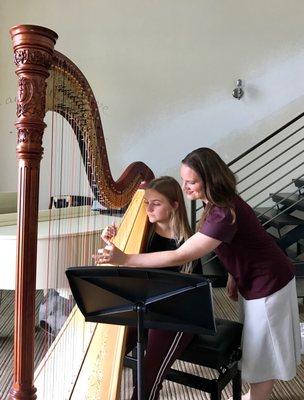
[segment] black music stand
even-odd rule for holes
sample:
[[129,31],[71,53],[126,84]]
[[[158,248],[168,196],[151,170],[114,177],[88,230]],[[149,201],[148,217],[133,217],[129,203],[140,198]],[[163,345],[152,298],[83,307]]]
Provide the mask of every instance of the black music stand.
[[76,267],[65,270],[75,300],[86,321],[132,326],[137,326],[137,380],[138,400],[145,400],[143,373],[143,360],[144,356],[143,337],[144,328],[150,328],[179,331],[184,331],[194,333],[215,334],[216,328],[213,313],[213,306],[210,284],[201,277],[156,269],[117,267]]

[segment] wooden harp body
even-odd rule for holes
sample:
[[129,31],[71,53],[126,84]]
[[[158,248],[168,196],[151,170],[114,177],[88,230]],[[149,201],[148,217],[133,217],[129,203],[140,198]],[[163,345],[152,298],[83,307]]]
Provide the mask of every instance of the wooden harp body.
[[[63,363],[56,364],[56,360],[63,360],[65,352],[70,353],[76,349],[61,346],[62,339],[67,333],[71,325],[80,337],[86,337],[85,346],[77,362],[77,370],[73,372],[72,381],[64,382],[58,393],[52,397],[57,399],[92,399],[113,400],[119,398],[119,387],[122,351],[124,342],[124,328],[99,324],[88,329],[78,310],[74,308],[46,355],[35,374],[34,383],[34,350],[36,269],[40,161],[43,153],[42,140],[45,126],[44,119],[47,110],[52,110],[61,115],[71,126],[76,136],[93,197],[108,208],[123,209],[131,202],[122,222],[116,241],[119,246],[129,252],[140,252],[143,246],[147,223],[142,203],[143,189],[137,190],[142,182],[153,178],[153,173],[143,162],[132,163],[117,181],[113,180],[110,170],[98,107],[94,96],[86,79],[76,66],[64,56],[53,50],[58,34],[48,29],[31,25],[19,25],[10,30],[14,48],[14,58],[18,80],[17,121],[17,156],[19,164],[16,275],[14,354],[14,373],[13,384],[10,394],[12,399],[33,400],[37,398],[47,400],[50,391],[42,381],[42,377],[48,374],[47,368],[56,371],[58,378],[53,378],[53,387],[58,386],[63,369],[72,367]],[[51,79],[54,73],[64,77],[64,84],[56,83]],[[50,81],[52,96],[48,96]],[[77,340],[70,345],[77,346]]]

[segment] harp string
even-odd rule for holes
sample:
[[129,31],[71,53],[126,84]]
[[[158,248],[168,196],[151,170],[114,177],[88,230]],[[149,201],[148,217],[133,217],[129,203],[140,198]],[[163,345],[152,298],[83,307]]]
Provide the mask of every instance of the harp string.
[[[49,211],[49,233],[47,257],[47,284],[44,290],[45,302],[44,315],[40,315],[50,324],[51,332],[45,331],[44,351],[45,355],[52,346],[57,345],[57,354],[61,354],[65,348],[85,348],[89,335],[85,333],[88,327],[83,326],[82,342],[78,340],[77,331],[80,326],[75,326],[68,330],[68,334],[61,340],[56,340],[62,333],[60,329],[69,317],[73,303],[63,271],[66,267],[78,265],[86,265],[91,264],[91,257],[98,245],[101,228],[111,222],[113,215],[112,210],[104,216],[96,212],[90,211],[90,205],[77,206],[77,217],[67,218],[69,211],[74,211],[72,205],[74,196],[80,196],[80,199],[94,198],[90,183],[85,172],[89,163],[85,153],[85,157],[81,157],[78,142],[81,141],[81,147],[85,146],[85,139],[77,130],[73,119],[68,122],[54,110],[51,114],[51,148],[49,198],[53,198],[52,207]],[[43,391],[48,392],[48,396],[56,396],[56,387],[58,383],[58,360],[55,360],[50,368],[43,370],[44,380]],[[53,86],[61,86],[60,103],[63,108],[66,101],[66,96],[64,74],[54,75]],[[77,356],[73,357],[74,351],[70,351],[70,358],[60,360],[61,380],[65,379],[64,371],[68,370],[70,366],[78,362]],[[84,123],[91,127],[95,124],[88,120],[83,109],[79,111],[84,113]],[[83,92],[78,95],[78,103],[84,104],[84,96]],[[91,323],[89,334],[95,329],[95,325]],[[76,130],[78,137],[74,136]],[[87,232],[91,232],[88,237]]]

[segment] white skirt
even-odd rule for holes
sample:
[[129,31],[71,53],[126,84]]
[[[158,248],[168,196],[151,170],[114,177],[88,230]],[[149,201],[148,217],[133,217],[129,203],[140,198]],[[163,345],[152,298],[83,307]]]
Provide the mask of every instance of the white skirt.
[[246,300],[240,295],[240,318],[244,325],[242,343],[242,356],[241,365],[242,377],[246,382],[251,383],[263,382],[268,380],[277,379],[286,381],[292,379],[296,374],[296,367],[301,363],[301,342],[298,305],[296,291],[295,278],[283,288],[271,295],[260,299]]

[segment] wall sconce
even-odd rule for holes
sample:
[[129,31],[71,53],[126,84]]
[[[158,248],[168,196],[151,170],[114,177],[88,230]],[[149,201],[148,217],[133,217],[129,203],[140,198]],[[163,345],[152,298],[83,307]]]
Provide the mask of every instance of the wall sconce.
[[242,84],[242,80],[240,79],[239,78],[236,82],[236,88],[234,89],[232,93],[233,97],[239,100],[243,97],[244,93],[243,87]]

